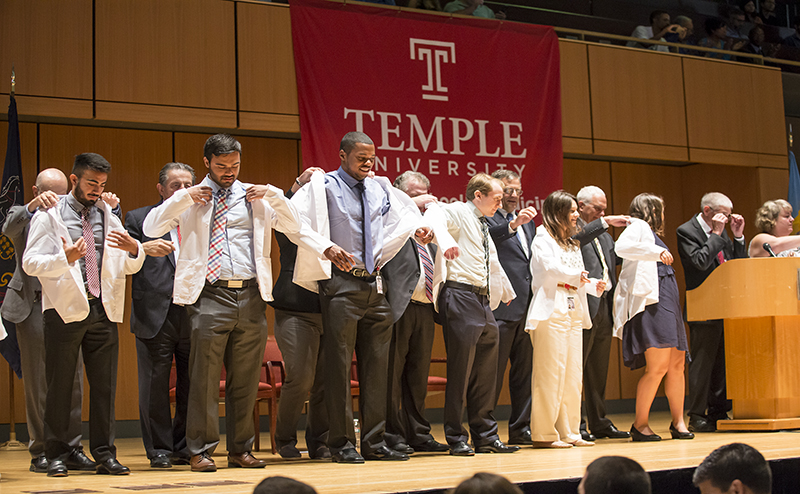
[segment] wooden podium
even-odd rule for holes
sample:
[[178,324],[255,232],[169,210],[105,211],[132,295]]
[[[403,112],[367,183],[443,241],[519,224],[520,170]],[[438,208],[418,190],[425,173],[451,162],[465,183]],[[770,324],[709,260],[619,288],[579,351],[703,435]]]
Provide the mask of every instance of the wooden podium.
[[733,400],[733,420],[717,421],[717,429],[724,431],[764,431],[800,428],[800,258],[754,258],[728,261],[717,267],[701,286],[686,293],[688,319],[692,321],[718,319],[725,319],[725,350],[728,398]]

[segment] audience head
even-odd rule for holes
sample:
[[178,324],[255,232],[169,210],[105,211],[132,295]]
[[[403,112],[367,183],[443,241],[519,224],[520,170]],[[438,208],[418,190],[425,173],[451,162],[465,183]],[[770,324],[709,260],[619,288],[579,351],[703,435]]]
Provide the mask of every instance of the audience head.
[[670,17],[669,13],[663,10],[656,10],[650,13],[650,24],[653,29],[654,34],[656,34],[662,30],[670,24]]
[[241,151],[241,144],[233,137],[227,134],[217,134],[208,138],[204,146],[204,163],[208,170],[209,177],[221,188],[226,189],[230,187],[237,179],[240,171]]
[[741,10],[747,14],[754,14],[756,10],[755,1],[753,0],[743,0],[741,3]]
[[78,201],[85,206],[91,206],[99,199],[104,190],[108,175],[111,169],[109,162],[101,155],[94,153],[84,153],[76,156],[70,178],[73,189],[73,194]]
[[721,213],[727,216],[731,214],[733,206],[732,202],[728,197],[721,193],[717,192],[708,192],[701,199],[701,215],[708,225],[711,225],[711,220],[717,213]]
[[363,180],[369,175],[375,162],[375,149],[373,141],[364,132],[349,132],[341,139],[339,154],[342,169],[349,175],[359,181]]
[[54,168],[49,168],[40,172],[37,176],[35,185],[32,188],[34,196],[38,196],[41,192],[51,191],[58,195],[66,195],[69,189],[69,183],[65,174],[60,169]]
[[765,39],[765,32],[763,27],[757,25],[751,29],[748,36],[750,41],[752,45],[760,47],[764,43]]
[[792,233],[794,219],[792,216],[793,209],[790,203],[782,199],[766,201],[756,212],[755,226],[760,232],[769,234],[778,237],[787,236]]
[[751,446],[741,443],[733,443],[718,448],[709,454],[696,469],[693,475],[693,484],[700,489],[701,494],[720,494],[724,493],[751,494],[771,494],[772,478],[771,470],[762,454]]
[[167,200],[177,191],[184,188],[188,188],[194,185],[196,180],[195,172],[192,167],[186,164],[177,162],[167,163],[159,172],[159,182],[157,185],[157,189],[163,200]]
[[729,12],[728,17],[728,25],[732,28],[738,32],[746,20],[745,12],[737,7],[733,7]]
[[648,193],[641,193],[634,198],[630,205],[629,212],[629,216],[643,220],[648,223],[652,230],[659,236],[663,235],[664,229],[664,203],[662,198],[656,195]]
[[522,194],[521,182],[520,177],[517,173],[507,169],[496,170],[491,176],[501,181],[503,185],[503,192],[502,207],[509,213],[517,210],[520,205],[520,201]]
[[721,39],[725,37],[725,31],[727,27],[726,23],[723,19],[716,17],[710,17],[705,20],[704,28],[708,36],[713,36]]
[[466,194],[467,200],[472,202],[481,213],[487,217],[492,217],[502,204],[503,190],[502,182],[484,173],[478,173],[471,178],[467,185]]
[[451,491],[451,494],[523,494],[520,489],[505,478],[499,475],[485,472],[478,472],[472,477],[461,482],[455,489]]
[[679,15],[673,21],[673,23],[677,24],[682,27],[685,31],[685,37],[691,36],[693,34],[694,28],[693,24],[693,20],[687,16]]
[[542,204],[542,223],[550,235],[555,239],[558,244],[564,248],[571,248],[579,244],[571,238],[576,232],[577,217],[579,216],[577,198],[571,194],[562,190],[551,192]]
[[592,461],[587,467],[584,475],[578,487],[578,494],[651,494],[651,481],[647,472],[635,461],[629,458],[620,456],[605,456]]
[[603,216],[607,205],[606,195],[603,190],[596,186],[590,185],[580,189],[577,195],[578,209],[580,216],[584,222],[589,223]]
[[316,490],[307,484],[288,477],[280,476],[273,476],[263,479],[255,488],[252,494],[316,494]]
[[776,8],[776,4],[775,0],[763,0],[760,4],[762,13],[772,13],[774,12]]

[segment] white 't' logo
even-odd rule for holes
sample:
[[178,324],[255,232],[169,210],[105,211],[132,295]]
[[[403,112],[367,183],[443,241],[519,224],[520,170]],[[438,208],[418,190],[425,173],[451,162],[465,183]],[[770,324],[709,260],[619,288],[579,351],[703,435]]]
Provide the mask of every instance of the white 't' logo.
[[448,88],[442,85],[441,68],[441,63],[455,63],[455,43],[421,39],[411,38],[410,43],[411,60],[424,60],[427,64],[427,84],[422,86],[423,93],[422,98],[427,100],[448,101]]

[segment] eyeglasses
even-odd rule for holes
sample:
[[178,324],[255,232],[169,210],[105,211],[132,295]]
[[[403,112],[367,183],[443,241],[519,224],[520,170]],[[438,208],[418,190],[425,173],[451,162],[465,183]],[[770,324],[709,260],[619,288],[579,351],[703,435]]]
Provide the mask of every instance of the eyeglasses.
[[522,195],[523,192],[521,188],[518,188],[508,187],[503,189],[503,192],[508,195],[512,195],[516,194],[518,197]]

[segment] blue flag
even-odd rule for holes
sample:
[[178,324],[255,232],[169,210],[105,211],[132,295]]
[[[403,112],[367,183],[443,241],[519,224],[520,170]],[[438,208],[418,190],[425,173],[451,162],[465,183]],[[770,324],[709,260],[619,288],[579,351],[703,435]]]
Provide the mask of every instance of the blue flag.
[[[22,180],[22,169],[18,117],[16,102],[12,93],[10,100],[8,115],[8,136],[2,183],[2,189],[0,189],[0,224],[4,224],[10,208],[15,205],[21,205],[24,201],[24,192]],[[0,235],[0,304],[3,301],[8,284],[13,276],[16,267],[14,245],[5,235]],[[14,325],[7,321],[2,321],[9,335],[0,342],[0,353],[7,361],[16,374],[21,378],[20,354]]]

